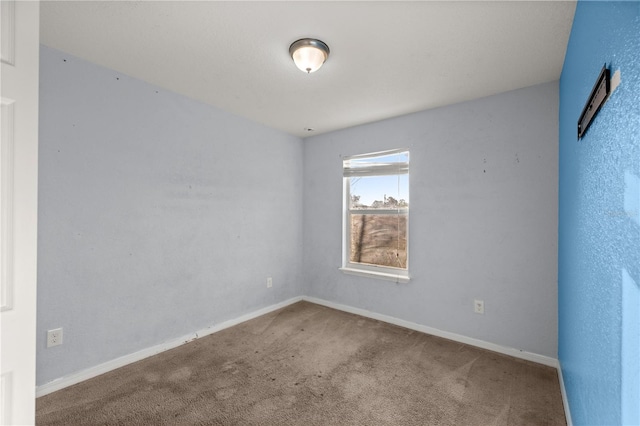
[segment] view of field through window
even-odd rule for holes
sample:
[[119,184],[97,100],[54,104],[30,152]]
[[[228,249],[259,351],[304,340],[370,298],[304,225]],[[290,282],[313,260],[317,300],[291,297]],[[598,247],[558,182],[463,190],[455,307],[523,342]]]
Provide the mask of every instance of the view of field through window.
[[405,269],[407,265],[407,242],[406,238],[407,220],[407,215],[380,215],[370,214],[364,215],[352,214],[350,226],[351,232],[351,244],[350,261],[360,263],[392,267]]

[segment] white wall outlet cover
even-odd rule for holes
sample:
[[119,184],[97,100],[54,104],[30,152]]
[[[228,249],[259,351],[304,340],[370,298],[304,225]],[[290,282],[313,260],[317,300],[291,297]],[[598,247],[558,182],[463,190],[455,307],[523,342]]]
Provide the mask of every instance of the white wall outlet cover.
[[267,280],[267,288],[271,288],[273,283],[272,278],[273,277],[268,277]]
[[484,302],[481,300],[474,300],[474,312],[480,314],[484,314]]
[[56,329],[48,330],[47,335],[47,348],[60,345],[63,343],[63,330],[62,328],[58,328]]

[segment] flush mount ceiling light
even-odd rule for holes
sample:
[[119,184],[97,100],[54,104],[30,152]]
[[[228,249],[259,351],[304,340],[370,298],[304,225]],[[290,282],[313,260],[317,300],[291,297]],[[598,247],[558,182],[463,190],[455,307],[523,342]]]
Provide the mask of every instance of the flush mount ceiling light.
[[317,71],[327,59],[330,52],[329,47],[323,42],[317,39],[303,38],[292,43],[289,49],[290,55],[298,68],[303,71],[309,73]]

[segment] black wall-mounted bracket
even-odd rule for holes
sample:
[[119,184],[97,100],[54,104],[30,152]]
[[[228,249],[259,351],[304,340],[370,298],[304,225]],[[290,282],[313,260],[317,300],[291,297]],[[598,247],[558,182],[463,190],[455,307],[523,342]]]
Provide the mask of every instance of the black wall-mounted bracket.
[[587,101],[579,118],[577,127],[578,131],[578,139],[582,138],[589,127],[593,119],[599,111],[604,103],[607,99],[610,93],[610,73],[605,64],[602,69]]

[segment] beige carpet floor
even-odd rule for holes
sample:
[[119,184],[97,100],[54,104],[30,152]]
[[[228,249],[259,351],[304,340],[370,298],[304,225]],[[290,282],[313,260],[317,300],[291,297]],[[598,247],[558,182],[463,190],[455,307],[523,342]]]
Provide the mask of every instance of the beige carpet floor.
[[306,302],[301,302],[40,398],[37,402],[37,425],[46,425],[420,425],[566,425],[557,374],[555,369]]

